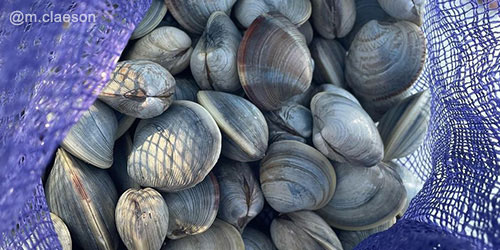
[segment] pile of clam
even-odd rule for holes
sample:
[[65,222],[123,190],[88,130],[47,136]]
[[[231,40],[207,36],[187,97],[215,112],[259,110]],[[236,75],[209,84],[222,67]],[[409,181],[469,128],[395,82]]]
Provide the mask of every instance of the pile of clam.
[[351,249],[368,236],[387,229],[401,216],[422,185],[417,177],[393,160],[409,155],[419,147],[426,133],[429,116],[429,95],[427,91],[416,93],[411,88],[423,69],[425,58],[425,39],[421,30],[422,2],[413,0],[215,0],[209,1],[153,0],[150,8],[133,33],[129,44],[98,98],[69,132],[58,150],[45,183],[46,197],[62,248],[101,249]]

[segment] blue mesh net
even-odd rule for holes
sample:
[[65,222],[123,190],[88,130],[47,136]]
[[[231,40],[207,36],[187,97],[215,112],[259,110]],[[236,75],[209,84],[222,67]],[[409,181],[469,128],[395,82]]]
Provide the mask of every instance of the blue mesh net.
[[[3,0],[0,4],[0,182],[0,249],[48,249],[61,248],[49,218],[40,178],[56,147],[68,130],[95,99],[98,92],[106,82],[135,26],[140,20],[152,0],[96,0],[76,1],[30,0],[21,1]],[[427,182],[423,189],[411,203],[404,217],[389,230],[372,236],[359,245],[357,249],[443,249],[500,248],[500,183],[499,178],[500,142],[500,12],[498,0],[428,0],[423,28],[427,38],[428,59],[424,71],[415,87],[415,91],[430,87],[432,95],[430,127],[423,145],[417,152],[399,161]],[[16,11],[41,15],[49,13],[96,14],[95,22],[48,23],[29,21],[17,26],[10,23],[11,12]]]

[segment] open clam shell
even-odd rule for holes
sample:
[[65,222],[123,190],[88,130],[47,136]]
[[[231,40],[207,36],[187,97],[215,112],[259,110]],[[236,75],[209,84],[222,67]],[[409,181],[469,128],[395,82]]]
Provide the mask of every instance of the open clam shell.
[[61,218],[60,218],[56,215],[54,213],[50,213],[50,217],[53,223],[53,225],[59,241],[61,245],[63,250],[72,250],[72,242],[70,233],[68,228]]
[[404,20],[412,22],[420,26],[422,24],[424,8],[426,0],[377,0],[384,11],[393,17],[400,20]]
[[244,250],[245,248],[244,243],[239,231],[231,225],[219,219],[216,219],[210,228],[206,231],[200,234],[190,236],[175,240],[169,241],[162,248],[162,250],[190,250],[194,249],[215,250]]
[[307,108],[299,104],[289,103],[279,109],[274,111],[266,112],[264,115],[268,124],[272,124],[272,126],[269,126],[271,140],[276,139],[284,134],[288,134],[291,136],[295,136],[299,137],[304,138],[304,141],[311,136],[312,132],[312,124],[313,124],[311,111]]
[[169,107],[173,100],[173,96],[175,88],[175,80],[169,72],[158,64],[150,61],[142,60],[126,60],[118,63],[112,74],[111,79],[99,95],[99,99],[123,114],[143,119],[151,118],[160,115]]
[[199,40],[192,54],[190,65],[193,76],[201,89],[210,90],[215,90],[233,93],[237,93],[241,91],[241,86],[239,82],[237,67],[237,53],[239,44],[241,39],[241,35],[239,31],[228,16],[224,12],[218,11],[212,14],[208,20],[206,28]]
[[311,102],[311,110],[313,114],[313,142],[315,147],[330,159],[337,162],[350,162],[369,167],[373,166],[382,160],[384,154],[383,149],[383,143],[374,123],[366,112],[362,109],[360,105],[349,98],[344,97],[343,94],[322,92],[315,95]]
[[315,29],[320,35],[327,39],[332,39],[346,36],[352,28],[356,19],[356,9],[354,0],[311,0],[313,9],[312,21]]
[[70,130],[62,142],[60,146],[78,158],[96,167],[105,169],[111,167],[113,160],[113,149],[117,127],[117,121],[113,110],[102,102],[96,100],[88,110],[83,113],[79,120]]
[[84,249],[116,249],[118,242],[118,234],[116,230],[114,213],[115,209],[115,205],[118,199],[116,191],[111,179],[105,170],[92,167],[85,163],[75,158],[62,149],[58,149],[53,167],[45,185],[45,193],[50,211],[59,216],[66,224],[70,231],[75,243]]
[[154,29],[153,31],[137,41],[132,47],[129,53],[124,57],[129,60],[138,59],[147,60],[158,63],[166,69],[173,75],[175,75],[181,72],[188,67],[192,51],[191,42],[191,38],[183,31],[177,28],[168,26],[165,26]]
[[241,97],[228,93],[213,91],[199,91],[197,96],[199,102],[211,115],[219,127],[223,135],[222,146],[222,155],[228,158],[242,162],[256,161],[264,157],[265,152],[267,148],[268,136],[268,129],[267,124],[263,115],[257,107],[247,100]]
[[241,233],[249,221],[253,219],[262,210],[264,203],[264,198],[258,182],[253,175],[249,165],[245,163],[241,163],[228,160],[219,160],[219,161],[214,169],[214,173],[219,181],[221,194],[220,208],[218,213],[218,217],[236,227]]
[[318,37],[314,38],[310,47],[312,56],[315,62],[314,77],[315,82],[323,82],[330,83],[337,86],[341,87],[345,87],[344,80],[344,75],[345,59],[346,51],[338,41],[334,40],[329,40]]
[[246,227],[242,234],[242,236],[246,250],[274,250],[276,249],[271,239],[266,235],[260,231],[251,227]]
[[162,194],[169,209],[169,225],[167,233],[167,237],[170,239],[178,239],[187,236],[199,234],[205,232],[213,223],[217,215],[219,207],[220,195],[219,185],[216,178],[213,174],[209,174],[202,182],[191,188],[173,193],[162,193]]
[[332,227],[345,230],[365,230],[379,226],[394,218],[401,210],[406,202],[406,192],[401,180],[385,163],[381,162],[375,166],[368,168],[359,165],[343,164],[336,164],[335,169],[337,176],[337,185],[334,196],[326,206],[317,211],[320,216]]
[[140,185],[133,180],[127,173],[127,163],[128,157],[132,149],[132,141],[131,137],[128,133],[116,140],[115,144],[113,158],[114,156],[114,161],[112,167],[107,170],[112,179],[119,194],[121,194],[128,189],[133,188],[140,188]]
[[297,0],[293,1],[281,0],[238,0],[234,7],[235,16],[239,23],[247,29],[251,24],[259,15],[270,12],[275,11],[279,12],[297,26],[304,24],[310,17],[312,12],[312,8],[310,0]]
[[187,77],[176,77],[176,86],[174,96],[174,100],[186,100],[190,101],[197,102],[197,93],[199,90],[199,88],[195,80],[191,78]]
[[396,158],[400,158],[408,155],[415,151],[421,144],[426,134],[429,121],[430,111],[430,96],[427,90],[411,96],[405,99],[389,110],[384,115],[380,120],[378,127],[379,132],[381,137],[384,142],[385,150],[384,161],[389,161]]
[[334,169],[326,157],[325,157],[317,150],[305,144],[295,141],[279,141],[270,145],[267,154],[261,162],[260,175],[260,180],[261,186],[265,199],[276,211],[284,213],[292,212],[302,210],[315,210],[323,207],[329,202],[335,191],[335,183],[336,178]]
[[133,148],[128,159],[127,170],[129,175],[142,186],[155,187],[164,191],[173,192],[192,187],[203,180],[213,167],[220,155],[222,141],[222,137],[216,123],[210,115],[201,105],[188,101],[174,101],[170,108],[160,116],[139,122],[135,132]]
[[370,236],[376,233],[384,231],[390,228],[396,222],[396,218],[394,218],[381,225],[371,229],[354,231],[341,230],[339,229],[335,231],[341,243],[344,250],[353,250],[357,245]]
[[135,28],[130,38],[131,40],[140,38],[151,32],[155,28],[157,27],[167,12],[167,7],[164,2],[164,0],[152,0],[151,5],[141,21]]
[[243,88],[248,97],[255,105],[264,110],[274,110],[279,108],[292,97],[306,91],[309,87],[312,81],[313,63],[303,35],[298,30],[288,19],[279,13],[274,12],[267,14],[263,14],[256,19],[245,33],[240,45],[238,53],[238,69],[240,81]]
[[417,25],[406,21],[388,22],[372,20],[364,25],[359,31],[353,41],[347,55],[345,73],[346,81],[371,117],[376,121],[390,108],[409,95],[408,90],[414,83],[420,75],[425,61],[425,38],[423,33]]
[[311,211],[300,211],[292,213],[284,214],[274,220],[271,226],[271,236],[277,248],[282,250],[291,249],[323,249],[342,250],[341,243],[332,228],[318,215]]
[[169,224],[169,210],[161,194],[151,188],[143,189],[129,189],[122,194],[116,206],[115,214],[117,229],[120,236],[125,245],[129,249],[138,249],[153,250],[160,249],[165,238]]

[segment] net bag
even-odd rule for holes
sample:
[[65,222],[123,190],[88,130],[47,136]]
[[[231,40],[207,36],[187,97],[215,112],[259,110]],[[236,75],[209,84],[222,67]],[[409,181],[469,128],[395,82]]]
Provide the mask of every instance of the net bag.
[[[426,181],[423,188],[410,205],[403,218],[388,230],[371,236],[360,244],[356,249],[500,249],[500,239],[500,16],[499,2],[495,0],[427,0],[423,29],[427,39],[427,61],[423,72],[415,87],[415,92],[429,87],[431,94],[431,120],[425,141],[417,152],[398,161]],[[54,151],[68,130],[94,101],[99,91],[107,81],[134,28],[151,4],[151,0],[96,0],[76,1],[30,0],[23,1],[3,0],[0,4],[0,228],[1,238],[0,249],[61,249],[48,212],[40,178]],[[14,25],[11,14],[17,12],[36,14],[40,17],[47,13],[96,14],[96,22],[38,22],[34,20]]]

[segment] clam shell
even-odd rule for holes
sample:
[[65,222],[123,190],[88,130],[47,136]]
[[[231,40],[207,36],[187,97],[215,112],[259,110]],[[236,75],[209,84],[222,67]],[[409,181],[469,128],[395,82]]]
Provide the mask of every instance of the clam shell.
[[256,19],[245,33],[240,45],[238,53],[238,69],[240,81],[246,94],[251,101],[260,108],[264,110],[274,110],[279,108],[292,97],[306,91],[309,87],[312,80],[313,67],[313,63],[303,35],[298,30],[285,16],[275,12],[268,14],[263,14]]
[[328,160],[319,152],[315,149],[305,144],[295,141],[279,141],[270,145],[267,154],[261,162],[260,175],[260,181],[262,190],[267,202],[278,212],[285,213],[302,210],[315,210],[321,208],[327,204],[332,197],[335,190],[335,183],[336,177],[334,169]]
[[185,77],[176,77],[176,86],[174,96],[174,100],[186,100],[190,101],[197,102],[197,93],[199,90],[199,88],[195,80],[191,78]]
[[269,235],[269,230],[272,222],[280,213],[275,210],[266,202],[261,212],[251,221],[250,222],[247,228],[249,227],[253,227],[266,234],[267,235]]
[[273,124],[273,126],[268,126],[271,128],[270,131],[271,137],[284,134],[283,132],[287,133],[293,136],[297,136],[301,137],[305,139],[310,137],[312,133],[312,124],[313,124],[311,111],[307,108],[303,106],[298,104],[291,103],[284,106],[279,109],[274,111],[266,112],[264,115],[268,124]]
[[241,232],[243,231],[249,221],[253,219],[262,210],[264,203],[264,198],[258,182],[254,177],[249,165],[245,163],[241,163],[228,160],[220,160],[214,169],[214,173],[219,181],[221,194],[220,208],[217,217],[229,223]]
[[418,78],[423,68],[425,57],[425,39],[423,33],[417,25],[406,21],[386,22],[372,20],[363,26],[354,39],[347,55],[345,73],[346,81],[371,117],[376,121],[390,108],[409,95],[408,90]]
[[183,31],[174,27],[165,26],[157,28],[147,35],[137,41],[132,47],[129,53],[124,57],[129,60],[136,59],[143,59],[158,63],[166,69],[173,75],[175,75],[181,72],[188,67],[192,51],[191,44],[191,38]]
[[309,0],[297,0],[293,1],[281,0],[239,0],[235,5],[234,10],[235,16],[239,23],[247,29],[251,24],[259,15],[270,12],[275,11],[279,12],[297,26],[304,24],[309,18],[311,16],[312,10],[311,4]]
[[298,27],[298,29],[304,36],[308,45],[312,42],[314,34],[314,32],[312,26],[309,21],[306,21],[306,22]]
[[216,122],[223,134],[222,147],[222,155],[228,158],[242,162],[256,161],[264,157],[265,152],[267,148],[268,136],[268,128],[264,117],[260,110],[247,100],[241,97],[227,93],[212,91],[198,91],[198,101],[211,115]]
[[425,4],[425,0],[378,0],[381,7],[384,11],[393,17],[400,20],[404,20],[412,22],[420,26],[422,23],[423,15]]
[[204,31],[207,21],[212,13],[216,11],[222,11],[229,15],[232,7],[237,0],[222,0],[200,1],[171,0],[164,0],[170,12],[178,23],[186,30],[191,33],[200,34]]
[[335,169],[337,176],[337,186],[334,196],[326,206],[317,211],[320,216],[331,226],[340,229],[353,231],[370,229],[381,225],[394,218],[401,210],[406,202],[406,192],[401,180],[398,176],[393,173],[385,163],[381,162],[375,166],[368,168],[359,165],[343,164],[336,164]]
[[190,250],[194,249],[215,250],[244,250],[245,248],[243,240],[238,230],[231,225],[221,220],[216,219],[210,228],[203,233],[182,238],[177,240],[169,241],[162,248],[162,250]]
[[377,227],[371,229],[354,231],[339,230],[335,230],[336,233],[341,243],[344,250],[353,250],[357,245],[370,236],[376,233],[384,231],[390,228],[396,221],[396,217]]
[[155,187],[164,191],[173,192],[192,187],[202,181],[214,166],[220,154],[222,141],[221,134],[215,122],[208,112],[201,105],[188,101],[174,101],[170,108],[160,116],[139,122],[135,132],[133,148],[129,156],[127,168],[128,174],[138,183],[142,186]]
[[282,250],[291,249],[333,249],[342,250],[341,244],[335,233],[325,221],[319,216],[313,212],[309,211],[300,211],[296,212],[285,214],[275,219],[271,225],[271,236],[277,248]]
[[173,96],[175,88],[175,80],[169,72],[158,64],[150,61],[142,60],[126,60],[118,63],[112,74],[111,79],[99,95],[99,99],[121,113],[126,115],[144,119],[151,118],[160,115],[169,107],[173,100]]
[[213,174],[209,174],[202,182],[191,188],[173,193],[162,193],[165,201],[169,208],[169,225],[167,235],[168,239],[178,239],[186,236],[199,234],[204,232],[211,226],[215,219],[219,208],[220,194],[219,185],[216,178]]
[[71,250],[72,248],[72,242],[70,233],[68,228],[64,222],[58,216],[53,213],[50,213],[50,217],[53,223],[53,225],[59,241],[61,244],[63,250]]
[[338,96],[341,96],[346,98],[356,103],[361,106],[361,105],[357,99],[348,91],[340,87],[336,86],[332,84],[323,84],[319,86],[316,88],[317,93],[324,92],[326,92],[334,94]]
[[322,92],[315,95],[311,102],[311,110],[313,114],[313,142],[315,147],[330,159],[337,162],[349,162],[369,167],[373,166],[382,160],[384,154],[383,149],[383,143],[377,130],[374,123],[366,112],[355,102],[341,94]]
[[141,21],[135,28],[130,38],[131,40],[140,38],[151,32],[155,28],[157,27],[167,12],[167,8],[163,0],[152,0],[151,5]]
[[117,111],[115,111],[115,113],[117,120],[117,131],[115,136],[115,140],[117,140],[121,137],[128,131],[135,121],[136,119],[136,117],[125,115]]
[[341,87],[345,87],[344,80],[344,75],[345,59],[346,51],[338,41],[334,40],[329,40],[318,37],[315,37],[310,46],[312,56],[315,62],[314,77],[315,81],[320,82],[326,82]]
[[122,194],[116,206],[115,214],[117,229],[120,236],[125,245],[129,249],[134,249],[155,250],[160,249],[167,233],[169,222],[169,210],[161,194],[151,188],[143,189],[129,189]]
[[113,149],[117,127],[117,121],[113,110],[103,103],[96,100],[92,106],[90,106],[88,110],[83,113],[79,120],[70,130],[62,142],[61,147],[78,158],[96,167],[105,169],[111,167],[113,160]]
[[310,106],[310,102],[312,98],[317,92],[317,86],[313,84],[311,84],[308,89],[304,92],[300,94],[294,96],[288,100],[287,104],[293,103],[301,105],[307,108],[311,107]]
[[266,235],[260,231],[251,227],[246,227],[242,234],[243,242],[244,240],[245,250],[274,250],[276,249],[271,239]]
[[192,54],[190,65],[193,76],[201,89],[210,90],[215,90],[233,93],[237,93],[241,91],[241,87],[238,76],[237,67],[237,51],[241,39],[241,35],[239,31],[228,16],[224,12],[218,11],[212,14],[207,22],[206,28],[199,40]]
[[327,39],[332,39],[346,36],[352,28],[356,19],[356,9],[354,0],[311,0],[313,9],[312,22],[316,31],[322,36]]
[[418,176],[413,173],[407,168],[393,161],[388,161],[390,162],[386,162],[389,167],[394,170],[401,179],[404,186],[406,190],[407,196],[407,200],[405,205],[403,209],[401,210],[400,215],[403,215],[406,211],[408,207],[411,200],[416,197],[418,193],[423,187],[424,183]]
[[47,202],[51,212],[59,216],[66,224],[70,231],[75,243],[84,249],[116,249],[118,244],[118,235],[116,230],[114,213],[117,200],[117,193],[111,179],[105,170],[92,167],[73,157],[68,153],[62,149],[57,149],[56,158],[52,169],[45,185],[45,191]]
[[138,189],[141,186],[133,180],[127,173],[127,163],[128,157],[132,149],[132,141],[131,136],[127,133],[116,141],[115,144],[113,158],[114,156],[114,161],[112,167],[107,170],[112,179],[119,194],[121,194],[127,190],[127,189],[134,188]]
[[385,146],[385,152],[384,161],[389,161],[396,158],[400,158],[408,155],[415,151],[421,144],[426,134],[429,121],[430,111],[430,96],[427,90],[411,96],[405,99],[385,113],[379,122],[378,129]]

